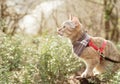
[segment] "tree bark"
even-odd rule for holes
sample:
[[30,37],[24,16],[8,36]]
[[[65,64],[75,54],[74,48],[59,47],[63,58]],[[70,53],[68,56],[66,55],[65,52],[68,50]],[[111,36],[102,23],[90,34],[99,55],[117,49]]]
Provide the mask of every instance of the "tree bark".
[[104,0],[104,10],[105,20],[104,24],[105,26],[105,35],[106,33],[105,38],[107,39],[114,40],[112,41],[118,42],[119,38],[119,34],[118,23],[118,10],[116,6],[115,6],[117,2],[117,0]]

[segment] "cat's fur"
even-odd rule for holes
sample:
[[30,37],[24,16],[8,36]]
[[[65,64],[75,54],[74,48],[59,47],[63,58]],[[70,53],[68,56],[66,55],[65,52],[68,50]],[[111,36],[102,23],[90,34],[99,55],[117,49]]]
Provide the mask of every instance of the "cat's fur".
[[[80,57],[84,62],[86,65],[86,70],[82,73],[81,77],[83,77],[92,76],[96,74],[100,74],[106,71],[114,71],[118,70],[119,66],[120,66],[119,63],[117,64],[111,62],[104,59],[101,62],[100,59],[100,55],[98,53],[98,51],[97,51],[91,47],[86,47],[83,51]],[[63,23],[61,27],[61,28],[58,29],[58,34],[61,34],[59,35],[67,37],[71,40],[72,44],[73,44],[80,38],[81,38],[83,33],[85,32],[83,27],[81,23],[79,21],[77,17],[71,17],[70,19],[64,22]],[[109,57],[110,58],[115,60],[120,61],[120,55],[114,44],[111,41],[107,40],[106,39],[107,43],[106,46],[103,52],[105,56]],[[90,36],[90,37],[95,45],[99,47],[101,47],[101,46],[105,39],[100,37],[94,37]]]

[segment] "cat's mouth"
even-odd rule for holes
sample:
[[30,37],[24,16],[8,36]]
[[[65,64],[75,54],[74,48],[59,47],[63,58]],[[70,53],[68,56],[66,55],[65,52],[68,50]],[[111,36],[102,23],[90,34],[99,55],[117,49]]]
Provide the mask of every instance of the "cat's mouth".
[[63,36],[63,33],[59,31],[56,32],[61,36]]
[[61,32],[61,29],[57,29],[57,33],[61,36],[63,36],[63,32]]

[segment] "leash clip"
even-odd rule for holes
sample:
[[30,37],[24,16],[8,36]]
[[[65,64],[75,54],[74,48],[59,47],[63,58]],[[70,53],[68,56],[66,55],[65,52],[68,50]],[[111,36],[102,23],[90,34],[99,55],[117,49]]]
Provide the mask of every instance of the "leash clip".
[[105,57],[103,53],[104,52],[99,51],[101,50],[99,49],[97,50],[100,56]]

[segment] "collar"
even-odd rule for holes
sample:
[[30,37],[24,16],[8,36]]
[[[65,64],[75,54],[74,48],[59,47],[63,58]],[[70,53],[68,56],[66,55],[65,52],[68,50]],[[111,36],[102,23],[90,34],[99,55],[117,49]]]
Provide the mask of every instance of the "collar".
[[78,39],[73,45],[73,49],[77,56],[80,56],[83,50],[87,47],[90,40],[90,37],[86,32],[82,34],[84,35],[80,36],[82,37]]
[[79,43],[84,40],[89,40],[90,38],[88,34],[86,33],[88,32],[83,32],[83,33],[79,39],[73,43],[73,46]]

